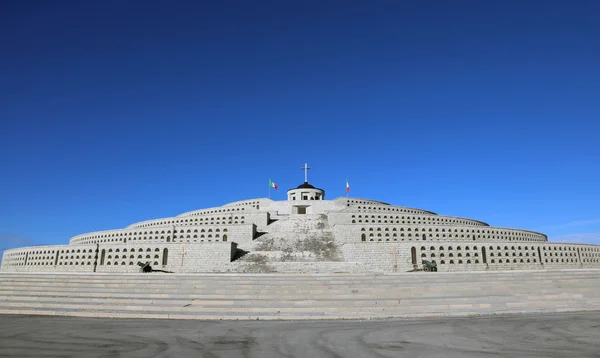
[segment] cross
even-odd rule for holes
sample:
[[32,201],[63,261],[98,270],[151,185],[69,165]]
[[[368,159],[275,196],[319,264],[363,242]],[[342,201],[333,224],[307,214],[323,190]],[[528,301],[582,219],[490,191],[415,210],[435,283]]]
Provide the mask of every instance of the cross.
[[304,167],[300,169],[303,170],[304,170],[305,174],[305,183],[308,183],[307,176],[308,170],[312,169],[308,167],[307,163],[305,163]]

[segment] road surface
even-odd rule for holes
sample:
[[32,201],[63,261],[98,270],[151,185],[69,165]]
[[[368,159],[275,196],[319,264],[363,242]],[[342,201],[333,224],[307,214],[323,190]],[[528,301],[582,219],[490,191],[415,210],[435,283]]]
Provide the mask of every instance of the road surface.
[[405,320],[321,321],[215,321],[103,319],[68,317],[0,315],[0,357],[175,357],[179,358],[190,357],[307,357],[311,358],[328,357],[500,357],[600,357],[600,312],[589,313],[498,316],[463,318]]

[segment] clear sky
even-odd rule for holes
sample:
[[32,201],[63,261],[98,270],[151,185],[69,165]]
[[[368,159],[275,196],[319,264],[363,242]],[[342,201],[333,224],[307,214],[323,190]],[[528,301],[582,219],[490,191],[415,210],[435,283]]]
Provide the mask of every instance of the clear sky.
[[124,1],[57,1],[9,0],[0,2],[0,248],[45,244],[66,244],[71,236],[91,231],[120,228],[137,221],[172,216],[188,211],[267,195],[269,177],[281,187],[271,197],[283,201],[286,191],[304,181],[300,168],[306,161],[311,167],[309,182],[326,190],[327,199],[343,196],[346,176],[353,196],[481,220],[495,226],[520,228],[544,232],[553,241],[600,242],[600,21],[600,1],[394,1]]

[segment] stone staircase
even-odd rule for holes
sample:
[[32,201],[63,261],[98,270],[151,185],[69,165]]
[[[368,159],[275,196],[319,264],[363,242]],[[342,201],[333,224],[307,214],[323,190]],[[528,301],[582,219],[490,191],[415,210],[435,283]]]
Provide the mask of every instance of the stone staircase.
[[280,239],[286,239],[289,241],[305,239],[309,237],[322,236],[329,236],[334,237],[330,227],[326,215],[321,214],[319,215],[304,215],[282,216],[277,221],[273,222],[264,230],[266,233],[256,240],[255,244],[269,238]]
[[535,271],[435,273],[305,275],[299,274],[132,274],[0,273],[0,313],[99,317],[197,319],[262,319],[267,320],[286,319],[359,319],[397,317],[461,316],[487,314],[600,310],[600,270],[563,270],[559,271]]
[[292,269],[300,273],[360,272],[366,272],[364,265],[354,262],[342,262],[342,253],[338,248],[334,239],[334,235],[328,223],[326,215],[299,215],[280,217],[278,221],[271,223],[265,233],[258,237],[251,243],[239,248],[250,252],[232,264],[232,270],[239,272],[293,272]]
[[275,222],[288,217],[291,215],[289,214],[281,214],[277,211],[268,211],[270,219],[273,222]]

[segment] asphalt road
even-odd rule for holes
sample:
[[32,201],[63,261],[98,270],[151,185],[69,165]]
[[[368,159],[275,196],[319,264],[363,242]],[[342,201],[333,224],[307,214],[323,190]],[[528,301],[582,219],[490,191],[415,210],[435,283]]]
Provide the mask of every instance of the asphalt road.
[[171,320],[99,319],[69,317],[0,315],[0,357],[7,357],[206,357],[310,357],[497,357],[600,357],[600,311],[574,314],[499,316],[464,318],[405,320],[329,321],[199,321]]

